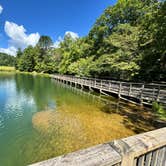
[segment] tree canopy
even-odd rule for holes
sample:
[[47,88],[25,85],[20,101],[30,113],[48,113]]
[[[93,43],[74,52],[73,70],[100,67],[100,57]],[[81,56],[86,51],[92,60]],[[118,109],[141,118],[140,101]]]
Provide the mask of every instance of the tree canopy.
[[17,56],[17,61],[16,65],[19,70],[24,71],[32,71],[52,73],[70,74],[79,76],[96,77],[102,78],[105,77],[112,79],[147,81],[166,81],[166,7],[166,3],[164,0],[163,2],[155,0],[118,0],[114,6],[109,6],[97,20],[87,36],[79,38],[72,38],[72,36],[68,34],[66,35],[57,48],[49,48],[54,44],[49,36],[41,36],[41,37],[38,43],[35,47],[29,47],[22,51],[18,51]]
[[37,44],[39,47],[45,50],[47,50],[51,45],[52,47],[53,43],[52,39],[48,36],[41,36]]

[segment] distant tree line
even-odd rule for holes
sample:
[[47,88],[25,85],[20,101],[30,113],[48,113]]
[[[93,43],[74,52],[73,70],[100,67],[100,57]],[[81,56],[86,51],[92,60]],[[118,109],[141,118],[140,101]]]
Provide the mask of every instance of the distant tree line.
[[50,48],[52,45],[52,41],[50,37],[42,35],[38,43],[35,47],[30,46],[23,51],[18,50],[16,60],[16,68],[21,71],[27,71],[31,72],[33,71],[49,73],[56,73],[90,77],[106,78],[122,80],[153,81],[166,81],[166,1],[148,0],[118,0],[114,6],[109,6],[97,20],[87,36],[79,38],[74,38],[69,34],[65,35],[58,48]]
[[8,55],[4,53],[0,53],[0,66],[15,66],[16,58],[13,56]]

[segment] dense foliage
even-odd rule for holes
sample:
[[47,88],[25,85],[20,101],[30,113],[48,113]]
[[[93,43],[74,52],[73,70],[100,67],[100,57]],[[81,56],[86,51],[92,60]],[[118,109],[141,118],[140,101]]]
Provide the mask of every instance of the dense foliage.
[[153,112],[162,119],[166,120],[166,111],[162,105],[156,102],[153,102],[152,107]]
[[8,55],[4,53],[0,53],[0,66],[14,66],[15,64],[15,57],[13,56]]
[[33,71],[51,73],[71,74],[79,76],[100,77],[100,78],[105,77],[113,79],[148,81],[159,81],[166,80],[166,1],[148,0],[118,0],[116,5],[108,7],[100,17],[99,17],[87,36],[80,38],[74,38],[69,34],[65,35],[64,39],[60,44],[58,48],[51,48],[52,40],[47,36],[42,36],[35,47],[30,46],[23,51],[18,50],[16,68],[22,71]]

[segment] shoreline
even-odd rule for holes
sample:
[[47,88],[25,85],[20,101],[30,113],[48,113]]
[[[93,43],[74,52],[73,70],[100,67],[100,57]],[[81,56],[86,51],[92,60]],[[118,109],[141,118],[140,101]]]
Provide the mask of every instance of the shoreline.
[[31,72],[20,71],[15,69],[15,67],[9,66],[0,66],[0,74],[2,71],[2,73],[6,72],[7,73],[15,73],[24,74],[35,75],[39,75],[47,77],[51,77],[51,74],[45,73],[39,73],[35,71]]

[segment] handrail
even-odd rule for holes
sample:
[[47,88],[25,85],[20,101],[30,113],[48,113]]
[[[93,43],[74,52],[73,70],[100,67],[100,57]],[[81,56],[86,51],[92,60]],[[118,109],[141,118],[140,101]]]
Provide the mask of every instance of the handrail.
[[97,80],[101,81],[99,80],[105,81],[116,82],[127,83],[131,84],[129,83],[134,84],[138,84],[142,85],[142,84],[146,85],[161,86],[166,87],[166,83],[160,83],[162,84],[158,83],[153,83],[139,82],[124,81],[120,81],[108,79],[103,79],[88,77],[82,77],[70,75],[64,75],[58,74],[54,74],[54,76],[66,77],[77,78],[89,80]]
[[114,141],[103,144],[97,145],[93,147],[75,152],[65,155],[34,164],[30,165],[33,166],[107,166],[105,165],[113,166],[165,166],[166,164],[166,127],[160,129],[125,138],[118,140],[114,140]]
[[101,91],[117,94],[119,97],[120,98],[128,97],[130,98],[134,98],[140,101],[140,104],[146,104],[153,105],[151,104],[155,101],[164,105],[166,105],[166,85],[160,84],[156,84],[152,83],[148,84],[138,83],[129,82],[125,82],[110,80],[106,80],[91,78],[84,78],[72,76],[60,75],[52,75],[51,77],[59,80],[66,81],[83,86],[88,86],[88,87],[97,89]]

